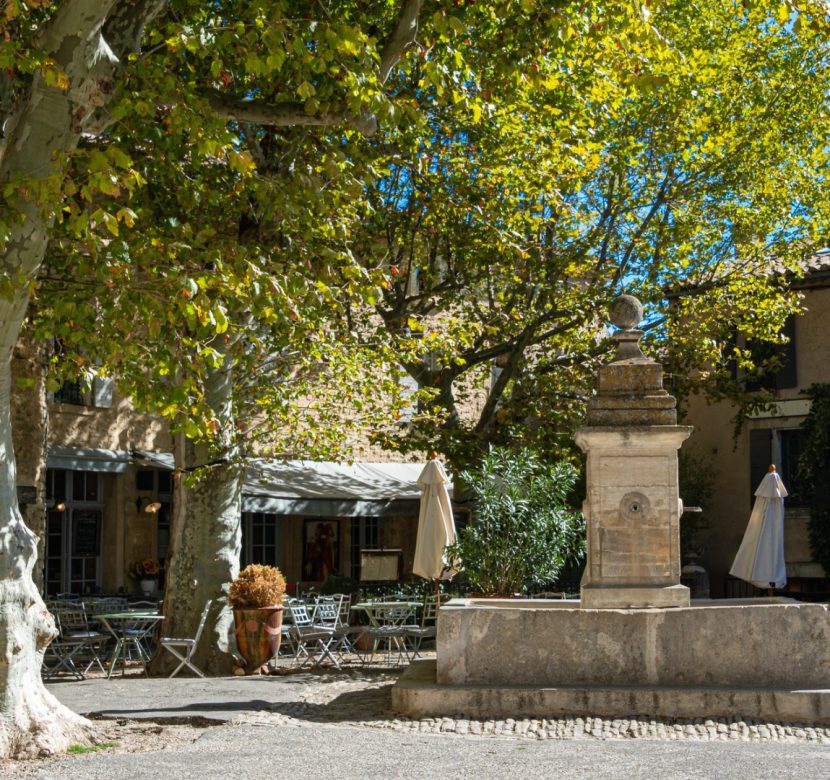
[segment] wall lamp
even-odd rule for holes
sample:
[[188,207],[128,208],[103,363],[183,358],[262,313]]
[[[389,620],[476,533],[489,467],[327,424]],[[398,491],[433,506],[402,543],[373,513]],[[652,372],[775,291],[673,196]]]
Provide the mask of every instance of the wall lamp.
[[140,497],[136,499],[136,508],[137,512],[143,512],[154,514],[158,512],[162,505],[159,501],[154,501],[147,497]]
[[53,507],[54,511],[62,512],[66,509],[66,505],[64,501],[60,500]]

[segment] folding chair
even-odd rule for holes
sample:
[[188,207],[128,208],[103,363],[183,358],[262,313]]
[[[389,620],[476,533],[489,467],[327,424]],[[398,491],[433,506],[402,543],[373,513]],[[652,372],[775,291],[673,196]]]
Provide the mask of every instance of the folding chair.
[[[96,662],[101,671],[105,672],[100,657],[100,651],[109,638],[106,634],[90,629],[83,603],[77,603],[72,606],[65,606],[53,612],[59,633],[50,645],[44,657],[45,670],[44,679],[50,679],[63,669],[76,679],[83,679]],[[86,661],[86,666],[79,670],[76,661]],[[48,666],[47,657],[56,659],[54,666]]]
[[437,599],[433,596],[427,596],[424,601],[420,624],[417,626],[405,626],[404,629],[405,636],[413,641],[411,652],[411,658],[417,658],[422,642],[426,639],[432,639],[436,637],[436,627],[438,611],[438,604]]
[[57,636],[47,647],[43,657],[42,679],[49,680],[62,672],[77,680],[85,680],[85,674],[76,663],[76,657],[84,647],[84,643],[80,641],[68,642]]
[[[209,599],[204,606],[194,638],[183,638],[161,637],[160,642],[161,646],[177,658],[181,662],[169,676],[171,678],[176,676],[183,666],[187,666],[199,676],[204,677],[203,673],[193,664],[191,660],[197,646],[208,616],[213,599]],[[184,649],[184,655],[180,654],[179,649]]]
[[[350,634],[364,630],[360,627],[352,627],[348,623],[350,596],[339,595],[321,597],[317,599],[312,617],[312,621],[315,627],[323,627],[333,630],[335,639],[333,649],[342,660],[344,653],[354,653],[355,649],[350,639]],[[346,601],[345,618],[343,605]]]
[[335,627],[315,624],[308,612],[308,607],[304,603],[294,600],[290,600],[287,605],[291,614],[292,622],[289,631],[295,651],[295,660],[299,661],[303,657],[301,667],[309,662],[316,666],[322,666],[322,662],[327,658],[331,661],[335,668],[340,669],[340,664],[331,652],[337,640]]
[[418,626],[413,622],[417,605],[399,604],[392,602],[378,602],[369,614],[372,624],[365,631],[373,641],[371,653],[371,659],[375,655],[379,644],[386,643],[387,664],[391,663],[392,653],[396,650],[399,660],[402,656],[406,661],[410,660],[406,642],[409,630]]

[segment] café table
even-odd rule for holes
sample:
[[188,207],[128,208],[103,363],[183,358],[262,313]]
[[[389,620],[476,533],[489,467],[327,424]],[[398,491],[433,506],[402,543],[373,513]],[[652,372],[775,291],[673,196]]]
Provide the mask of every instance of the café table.
[[[409,654],[406,645],[407,634],[406,627],[414,625],[416,610],[423,605],[421,601],[400,601],[376,601],[360,602],[352,605],[351,610],[361,611],[366,615],[369,622],[366,633],[373,641],[371,654],[373,658],[379,642],[386,642],[387,648],[387,660],[390,661],[393,648],[402,656],[408,658]],[[367,663],[365,657],[362,662]]]
[[[135,649],[139,662],[146,676],[149,676],[146,669],[149,658],[149,654],[142,642],[151,638],[157,624],[163,620],[163,616],[157,612],[132,610],[98,614],[92,616],[115,638],[115,647],[110,662],[110,667],[106,678],[110,679],[120,657],[126,665],[128,651],[131,646]],[[125,669],[122,665],[122,675]]]

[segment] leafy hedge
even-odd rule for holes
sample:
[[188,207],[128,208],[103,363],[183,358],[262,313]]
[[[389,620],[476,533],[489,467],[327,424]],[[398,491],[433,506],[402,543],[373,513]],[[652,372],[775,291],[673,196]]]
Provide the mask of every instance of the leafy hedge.
[[807,391],[812,400],[810,411],[801,426],[806,433],[806,438],[798,465],[800,477],[803,481],[804,489],[812,496],[810,519],[808,525],[809,537],[813,558],[822,565],[826,572],[830,575],[830,384],[817,383],[812,385]]

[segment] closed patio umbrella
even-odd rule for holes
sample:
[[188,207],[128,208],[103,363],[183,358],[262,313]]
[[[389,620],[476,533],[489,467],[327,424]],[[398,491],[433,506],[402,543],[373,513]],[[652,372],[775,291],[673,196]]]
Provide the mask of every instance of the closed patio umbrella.
[[747,528],[729,574],[751,583],[760,588],[783,588],[787,581],[784,554],[784,499],[788,494],[774,466],[770,466],[769,472],[763,479],[755,492],[756,499]]
[[417,481],[422,490],[419,511],[419,519],[413,570],[414,574],[435,581],[437,592],[439,579],[449,579],[458,572],[446,556],[446,547],[454,543],[456,534],[448,487],[449,479],[441,463],[433,458],[426,465]]

